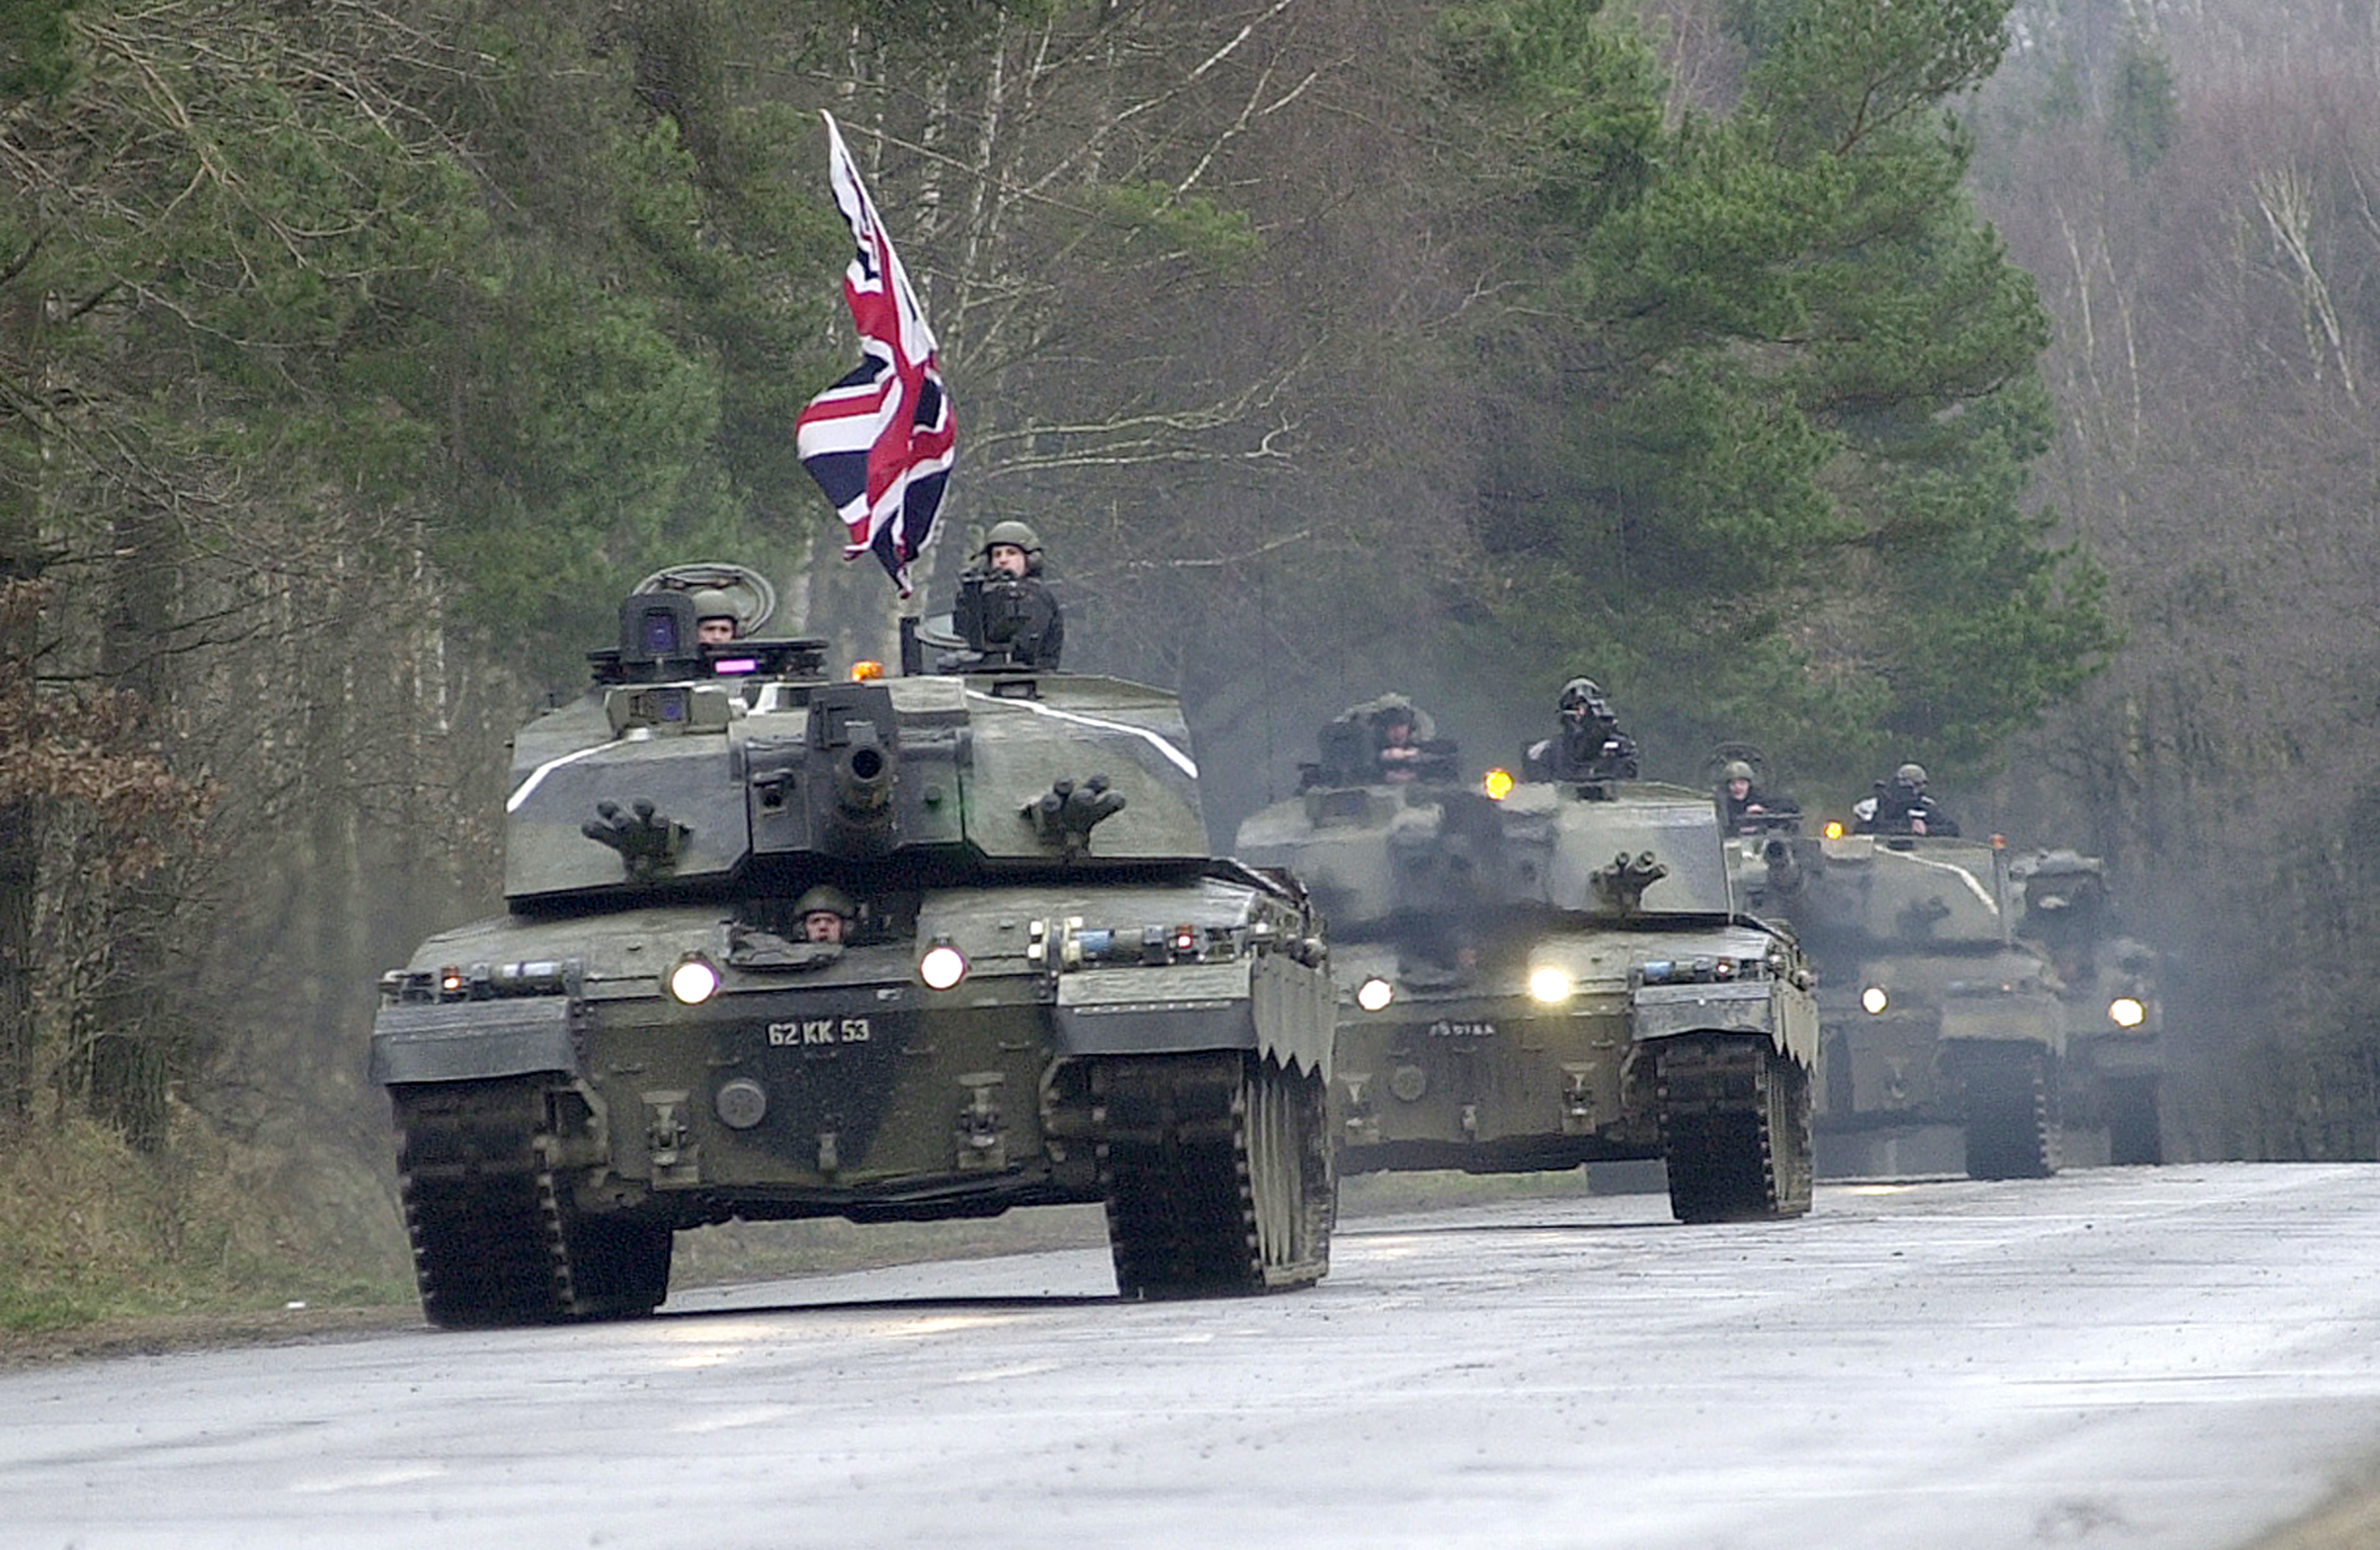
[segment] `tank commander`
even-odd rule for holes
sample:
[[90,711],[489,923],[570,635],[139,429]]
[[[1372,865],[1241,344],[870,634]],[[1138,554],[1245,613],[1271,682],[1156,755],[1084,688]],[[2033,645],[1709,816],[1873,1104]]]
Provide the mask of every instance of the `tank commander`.
[[841,890],[830,885],[820,885],[806,891],[795,903],[795,914],[804,942],[841,945],[848,940],[856,911],[852,900]]
[[1537,741],[1525,750],[1524,763],[1532,778],[1559,781],[1592,781],[1635,778],[1638,773],[1637,746],[1620,727],[1598,685],[1584,677],[1570,679],[1562,688],[1558,707],[1562,729],[1557,737]]
[[703,644],[728,644],[735,639],[739,630],[740,621],[734,601],[725,592],[714,589],[706,589],[694,592],[692,597],[695,606],[698,642]]
[[1415,779],[1425,751],[1420,745],[1425,736],[1419,725],[1419,713],[1409,704],[1398,703],[1388,706],[1376,714],[1373,719],[1378,739],[1376,757],[1380,776],[1386,783],[1408,783]]
[[1755,770],[1748,762],[1739,759],[1729,762],[1722,771],[1721,797],[1725,824],[1730,834],[1761,833],[1776,823],[1800,817],[1799,806],[1789,798],[1772,796],[1759,787]]
[[1875,794],[1853,805],[1854,834],[1910,835],[1943,836],[1959,836],[1960,824],[1927,792],[1927,775],[1922,765],[1908,762],[1898,768],[1889,781],[1875,782]]
[[954,616],[964,620],[973,615],[987,655],[1004,651],[1006,662],[1014,666],[1050,669],[1059,667],[1063,641],[1062,614],[1056,598],[1042,579],[1043,550],[1036,530],[1024,522],[1009,519],[993,525],[975,556],[977,563],[961,578],[962,596]]

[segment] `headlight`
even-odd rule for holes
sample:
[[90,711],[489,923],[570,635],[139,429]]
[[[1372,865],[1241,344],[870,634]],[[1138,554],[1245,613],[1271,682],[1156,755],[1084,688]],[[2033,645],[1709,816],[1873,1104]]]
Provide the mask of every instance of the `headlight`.
[[1375,976],[1366,979],[1359,985],[1354,994],[1355,1003],[1363,1011],[1376,1013],[1386,1008],[1393,1001],[1394,990],[1392,983],[1387,979]]
[[698,954],[689,954],[679,961],[668,975],[666,984],[670,995],[684,1005],[698,1005],[710,999],[719,989],[721,979],[719,971],[708,959]]
[[2130,996],[2122,996],[2112,1000],[2107,1010],[2108,1019],[2118,1026],[2128,1029],[2139,1027],[2145,1020],[2146,1009],[2142,1000]]
[[1571,975],[1560,967],[1543,966],[1531,971],[1528,981],[1528,992],[1532,998],[1541,1003],[1550,1005],[1561,1003],[1571,998],[1574,986]]
[[953,946],[944,943],[930,947],[921,958],[918,964],[918,975],[927,986],[937,991],[946,991],[955,986],[966,974],[969,965],[963,954]]
[[1871,1015],[1878,1015],[1885,1011],[1889,1004],[1888,995],[1883,987],[1870,984],[1862,991],[1860,1000],[1863,1008]]

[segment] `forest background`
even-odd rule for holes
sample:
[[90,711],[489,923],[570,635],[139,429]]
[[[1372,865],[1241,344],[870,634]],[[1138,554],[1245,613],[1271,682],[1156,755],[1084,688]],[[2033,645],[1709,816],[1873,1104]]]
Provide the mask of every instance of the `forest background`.
[[1180,688],[1202,748],[1216,838],[1289,785],[1322,719],[1387,690],[1411,693],[1483,763],[1548,728],[1555,687],[1580,671],[1604,683],[1658,775],[1699,783],[1718,743],[1755,744],[1773,781],[1835,812],[1900,759],[1920,759],[1970,827],[2106,857],[2136,934],[2168,951],[2175,1157],[2372,1157],[2380,1144],[2380,970],[2354,948],[2380,895],[2380,658],[2373,372],[2380,325],[2380,12],[2367,0],[13,0],[0,14],[0,1319],[58,1319],[128,1297],[402,1274],[384,1105],[362,1076],[374,981],[428,931],[495,909],[505,738],[531,709],[571,692],[630,585],[675,560],[738,558],[778,582],[781,632],[880,654],[896,605],[879,571],[838,560],[839,530],[792,455],[793,414],[853,358],[818,108],[842,122],[935,323],[960,421],[960,462],[920,603],[945,597],[975,532],[1012,516],[1039,528],[1069,612],[1068,664]]

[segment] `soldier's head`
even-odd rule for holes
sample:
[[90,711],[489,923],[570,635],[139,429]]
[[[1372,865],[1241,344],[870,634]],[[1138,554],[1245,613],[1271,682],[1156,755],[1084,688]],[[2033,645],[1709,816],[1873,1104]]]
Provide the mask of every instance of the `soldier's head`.
[[1375,720],[1381,744],[1390,747],[1407,747],[1414,742],[1415,735],[1415,715],[1410,706],[1393,705],[1378,713]]
[[1559,702],[1559,709],[1564,727],[1570,730],[1583,730],[1591,726],[1609,724],[1613,719],[1600,689],[1592,679],[1582,677],[1571,679],[1562,688]]
[[831,885],[820,885],[808,889],[797,899],[795,911],[804,939],[810,942],[838,944],[846,940],[852,921],[856,916],[856,907],[846,894]]
[[1728,763],[1723,771],[1723,780],[1730,796],[1741,801],[1748,795],[1755,779],[1755,771],[1746,761],[1735,760]]
[[692,595],[696,616],[698,641],[707,644],[722,644],[733,641],[738,633],[740,621],[734,601],[725,592],[712,589],[696,591]]
[[1010,519],[993,525],[978,555],[985,570],[1019,578],[1040,573],[1042,563],[1042,546],[1035,530],[1024,521]]
[[1892,781],[1896,793],[1909,797],[1919,797],[1926,793],[1927,775],[1923,766],[1913,763],[1906,763],[1896,769]]

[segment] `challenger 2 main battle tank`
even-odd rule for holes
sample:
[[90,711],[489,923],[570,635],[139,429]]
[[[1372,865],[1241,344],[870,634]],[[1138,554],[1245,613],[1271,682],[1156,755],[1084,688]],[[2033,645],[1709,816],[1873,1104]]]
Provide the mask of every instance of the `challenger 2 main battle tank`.
[[2158,955],[2147,945],[2121,934],[2102,862],[2068,848],[2040,851],[2011,863],[2010,875],[2021,886],[2023,911],[2019,934],[2043,951],[2056,969],[2059,999],[2066,1014],[2066,1056],[2061,1096],[2062,1137],[2070,1163],[2155,1164],[2163,1161],[2162,1092],[2163,1059]]
[[1819,1031],[1810,977],[1793,939],[1735,909],[1712,802],[1694,790],[1619,776],[1514,782],[1498,771],[1478,789],[1459,781],[1451,746],[1424,744],[1421,757],[1398,763],[1397,743],[1365,732],[1397,714],[1394,702],[1373,702],[1324,728],[1320,761],[1302,769],[1300,794],[1250,816],[1234,843],[1244,860],[1297,876],[1330,920],[1341,999],[1331,1115],[1342,1172],[1441,1167],[1494,1173],[1658,1157],[1666,1163],[1672,1213],[1688,1223],[1782,1217],[1806,1213],[1811,1202],[1810,1081]]
[[[861,1222],[985,1216],[1026,1204],[1104,1202],[1119,1288],[1129,1297],[1247,1293],[1310,1285],[1325,1273],[1336,1195],[1325,1119],[1333,995],[1316,911],[1293,888],[1208,853],[1194,762],[1175,697],[1118,679],[1005,667],[996,598],[975,601],[965,672],[830,681],[818,641],[755,639],[754,579],[730,566],[664,571],[622,606],[618,646],[594,654],[593,689],[518,734],[506,807],[505,914],[436,935],[382,981],[370,1065],[395,1107],[403,1207],[426,1313],[438,1325],[486,1325],[646,1313],[665,1299],[674,1233],[710,1222],[840,1215]],[[721,591],[738,596],[739,639],[705,644],[697,630]]]
[[1962,1137],[1964,1170],[1978,1179],[2046,1176],[2056,1166],[2057,1102],[2069,1034],[2055,969],[2019,934],[2008,859],[2000,841],[1911,835],[1843,835],[1838,823],[1817,836],[1799,835],[1791,826],[1730,837],[1730,863],[1756,908],[1788,919],[1818,967],[1825,1045],[1815,1117],[1822,1170],[1830,1175],[1900,1171],[1901,1144],[1927,1127],[1955,1127]]

